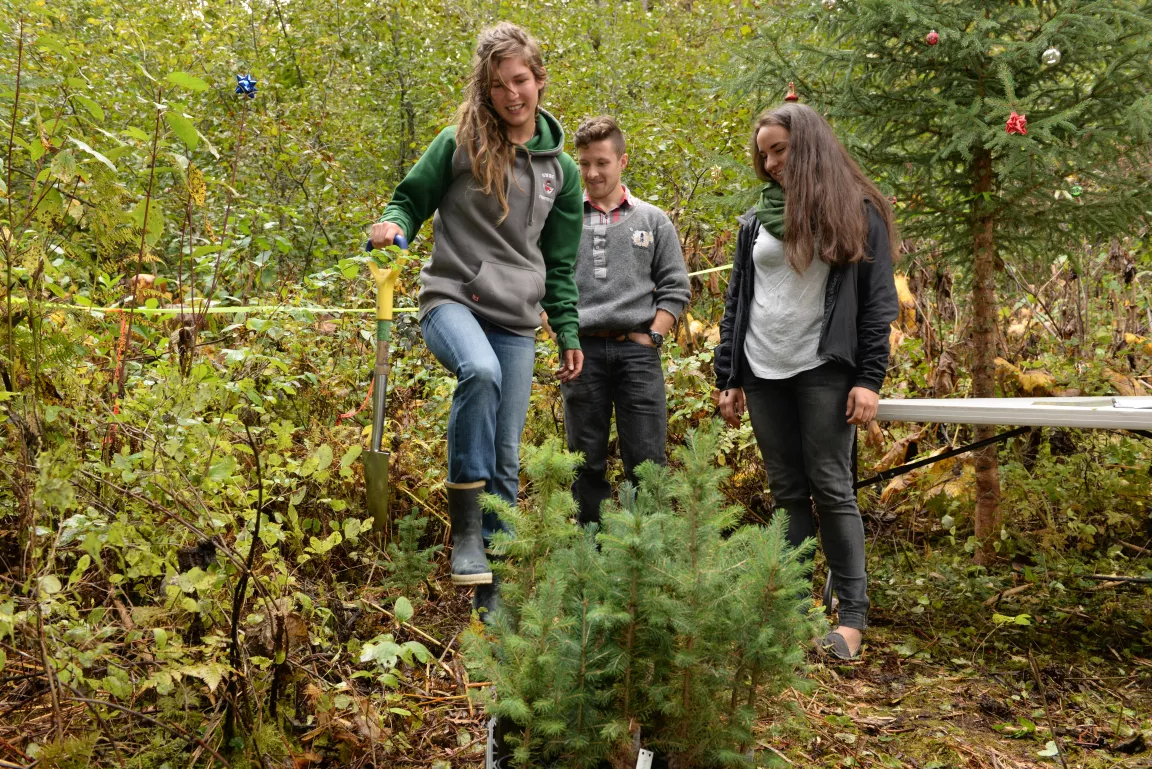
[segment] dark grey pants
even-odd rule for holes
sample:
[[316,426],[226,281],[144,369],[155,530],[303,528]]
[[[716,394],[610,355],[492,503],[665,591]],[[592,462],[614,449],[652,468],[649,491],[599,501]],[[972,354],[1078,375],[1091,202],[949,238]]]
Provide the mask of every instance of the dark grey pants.
[[832,574],[833,588],[840,601],[839,616],[840,625],[865,630],[869,605],[865,561],[865,535],[853,485],[854,479],[853,454],[856,426],[848,424],[845,413],[848,395],[854,383],[854,371],[840,364],[828,363],[784,380],[768,380],[750,377],[744,386],[748,410],[776,504],[787,512],[789,518],[788,539],[794,547],[817,533],[812,511],[813,502],[819,517],[820,540]]
[[612,495],[612,489],[605,476],[612,414],[615,410],[621,457],[627,479],[636,484],[635,468],[646,460],[666,464],[667,411],[664,378],[658,349],[629,341],[581,337],[584,359],[583,370],[577,380],[561,385],[563,397],[568,450],[585,454],[585,462],[579,470],[573,486],[573,494],[579,506],[580,523],[600,522],[600,505]]

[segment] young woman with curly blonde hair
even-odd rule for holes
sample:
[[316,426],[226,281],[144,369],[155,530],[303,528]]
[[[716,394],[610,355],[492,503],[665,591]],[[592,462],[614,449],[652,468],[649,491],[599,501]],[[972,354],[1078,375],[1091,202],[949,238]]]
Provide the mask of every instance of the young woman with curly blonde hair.
[[452,529],[452,578],[456,584],[477,586],[476,605],[487,606],[494,598],[493,576],[484,552],[484,540],[500,525],[494,516],[482,516],[477,497],[485,490],[516,504],[519,475],[519,444],[529,406],[537,330],[544,309],[561,351],[560,381],[567,382],[579,376],[583,359],[579,344],[574,267],[583,224],[579,171],[564,150],[564,132],[558,121],[539,106],[548,80],[539,46],[524,30],[506,21],[480,32],[465,93],[454,123],[439,134],[398,187],[370,237],[375,248],[390,245],[398,234],[411,240],[432,214],[435,245],[422,271],[419,316],[424,340],[435,357],[458,378],[448,425],[447,491]]

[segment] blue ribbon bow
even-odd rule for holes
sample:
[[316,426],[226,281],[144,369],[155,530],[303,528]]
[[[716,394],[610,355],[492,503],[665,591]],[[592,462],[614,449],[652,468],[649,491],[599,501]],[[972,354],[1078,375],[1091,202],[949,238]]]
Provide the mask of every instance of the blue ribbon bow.
[[239,95],[245,95],[250,99],[255,97],[257,90],[257,80],[248,75],[236,75],[237,83],[235,93]]

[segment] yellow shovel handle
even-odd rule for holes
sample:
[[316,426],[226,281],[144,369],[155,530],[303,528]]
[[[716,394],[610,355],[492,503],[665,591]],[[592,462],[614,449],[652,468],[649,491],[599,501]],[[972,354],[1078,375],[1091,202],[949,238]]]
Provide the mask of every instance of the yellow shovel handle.
[[393,317],[393,296],[395,283],[399,277],[399,270],[394,268],[386,269],[381,268],[371,261],[367,261],[368,265],[376,285],[376,319],[391,321]]

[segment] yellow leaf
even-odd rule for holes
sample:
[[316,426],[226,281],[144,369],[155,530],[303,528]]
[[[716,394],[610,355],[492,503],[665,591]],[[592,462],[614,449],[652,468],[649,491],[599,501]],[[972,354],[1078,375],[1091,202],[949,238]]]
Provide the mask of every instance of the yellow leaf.
[[[929,484],[933,484],[938,483],[946,477],[951,474],[953,468],[959,459],[958,457],[952,457],[934,463],[925,467],[923,470],[924,476]],[[931,451],[929,457],[937,456],[950,449],[947,445]]]
[[944,484],[942,488],[943,493],[951,499],[967,500],[975,498],[975,474],[973,465],[965,465],[959,477]]
[[1138,387],[1136,380],[1122,374],[1111,369],[1104,369],[1104,376],[1113,386],[1119,395],[1124,396],[1136,396]]
[[881,472],[901,464],[905,462],[908,449],[911,444],[920,440],[923,430],[922,431],[909,435],[895,442],[892,446],[878,462],[872,468],[874,472]]
[[189,198],[193,204],[199,207],[203,207],[206,199],[206,183],[202,173],[198,168],[190,165],[188,169],[187,179]]
[[1033,397],[1040,397],[1047,396],[1055,382],[1054,377],[1045,371],[1033,371],[1029,372],[1019,372],[1017,375],[1017,380],[1021,390],[1024,394]]
[[893,479],[885,488],[881,494],[880,500],[881,504],[886,504],[891,501],[892,497],[905,490],[910,485],[917,475],[919,471],[911,471],[911,472]]
[[890,348],[890,355],[895,353],[905,338],[905,333],[900,329],[896,323],[890,324],[890,336],[889,340]]
[[1130,333],[1125,333],[1125,339],[1126,345],[1130,347],[1138,347],[1140,351],[1146,354],[1152,355],[1152,341],[1144,337]]
[[899,302],[899,312],[897,323],[905,331],[910,333],[916,330],[916,300],[909,287],[907,275],[899,273],[894,275]]
[[1024,319],[1012,323],[1008,326],[1007,333],[1009,337],[1017,338],[1022,337],[1026,334],[1030,326],[1030,319]]
[[1013,364],[1001,357],[995,357],[994,362],[997,375],[1002,376],[1008,375],[1014,378],[1020,374],[1020,369]]

